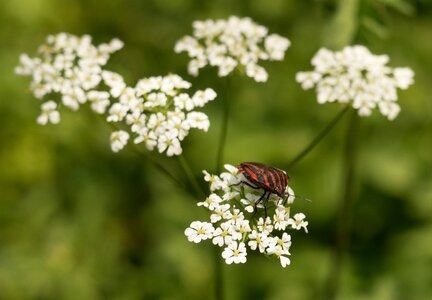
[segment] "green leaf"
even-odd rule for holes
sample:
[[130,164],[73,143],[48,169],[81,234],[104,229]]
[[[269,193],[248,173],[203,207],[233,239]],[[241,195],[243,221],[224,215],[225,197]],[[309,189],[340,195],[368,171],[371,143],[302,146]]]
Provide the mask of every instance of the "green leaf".
[[378,0],[385,5],[393,8],[403,14],[410,16],[414,15],[415,11],[415,9],[411,4],[404,0]]
[[362,18],[361,23],[365,28],[380,38],[383,39],[387,38],[389,35],[389,31],[386,26],[381,23],[375,19],[367,16]]

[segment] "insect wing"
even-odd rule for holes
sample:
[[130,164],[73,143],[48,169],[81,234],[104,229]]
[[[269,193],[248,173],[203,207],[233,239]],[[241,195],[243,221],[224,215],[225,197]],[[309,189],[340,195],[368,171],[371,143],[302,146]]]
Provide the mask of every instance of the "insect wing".
[[273,167],[267,166],[263,164],[254,162],[244,162],[239,165],[238,168],[243,175],[250,181],[259,187],[265,190],[276,194],[280,196],[284,196],[286,187],[288,182],[288,177],[285,172],[279,169]]

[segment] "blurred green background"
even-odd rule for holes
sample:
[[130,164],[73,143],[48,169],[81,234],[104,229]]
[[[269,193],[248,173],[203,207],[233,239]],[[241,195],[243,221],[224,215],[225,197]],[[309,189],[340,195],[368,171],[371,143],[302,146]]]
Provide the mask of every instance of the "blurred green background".
[[[285,166],[341,110],[339,105],[317,105],[313,91],[303,91],[294,79],[295,72],[311,69],[310,60],[314,53],[340,33],[332,21],[338,2],[329,0],[301,1],[271,0],[238,1],[162,0],[136,1],[58,0],[1,0],[0,6],[0,299],[213,299],[213,247],[209,241],[196,245],[188,242],[182,233],[192,220],[206,219],[206,211],[194,205],[198,202],[171,182],[145,158],[127,149],[115,155],[109,148],[110,128],[85,110],[79,112],[61,111],[63,121],[57,126],[38,126],[35,121],[40,104],[28,90],[29,79],[16,76],[13,72],[21,52],[33,55],[48,34],[60,32],[93,35],[96,45],[116,37],[124,41],[126,47],[112,56],[108,68],[122,74],[132,86],[141,77],[177,73],[193,83],[193,90],[211,86],[220,94],[224,93],[224,80],[217,78],[215,69],[206,69],[197,79],[186,74],[187,56],[172,51],[176,40],[192,31],[191,24],[196,19],[225,18],[230,15],[249,16],[275,33],[288,37],[292,42],[284,61],[264,64],[269,73],[269,82],[262,84],[255,83],[252,79],[236,76],[228,95],[232,109],[225,162],[235,164],[244,161],[259,161],[276,166]],[[415,72],[415,84],[398,95],[402,110],[396,121],[390,122],[376,112],[371,118],[361,118],[355,183],[357,200],[354,205],[350,246],[342,271],[338,299],[431,299],[432,291],[432,56],[432,1],[362,0],[355,20],[347,20],[357,25],[358,41],[367,45],[373,53],[390,55],[390,66],[410,66]],[[306,213],[309,223],[309,234],[293,232],[292,264],[284,270],[278,262],[250,253],[246,265],[223,266],[226,299],[319,299],[323,295],[334,249],[338,207],[343,189],[343,144],[348,118],[345,117],[317,148],[289,172],[294,191],[314,201],[297,200],[292,209]],[[201,169],[214,170],[222,107],[220,101],[214,101],[204,108],[212,123],[209,132],[192,131],[183,144],[184,154],[202,183]],[[162,163],[182,176],[176,160],[155,155]]]

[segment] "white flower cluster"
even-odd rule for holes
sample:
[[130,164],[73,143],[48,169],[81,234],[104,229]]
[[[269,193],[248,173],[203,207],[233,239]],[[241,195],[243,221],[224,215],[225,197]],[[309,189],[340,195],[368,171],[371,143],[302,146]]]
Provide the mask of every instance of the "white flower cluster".
[[281,265],[285,267],[290,264],[289,251],[291,244],[291,235],[284,231],[289,228],[298,230],[303,228],[307,233],[307,222],[303,213],[298,213],[290,218],[290,207],[284,205],[294,203],[294,191],[287,186],[288,199],[283,199],[276,195],[272,194],[267,205],[267,210],[272,213],[267,216],[261,216],[264,210],[260,204],[258,205],[259,211],[254,211],[256,201],[260,198],[260,192],[241,183],[248,180],[234,166],[226,164],[225,167],[226,171],[217,176],[204,171],[204,179],[210,183],[211,194],[203,202],[199,202],[197,206],[202,206],[210,211],[210,222],[193,221],[184,232],[189,241],[197,243],[210,238],[215,246],[224,247],[222,256],[227,264],[237,263],[245,263],[247,259],[247,247],[251,250],[270,256],[274,256],[280,260]]
[[[39,57],[31,58],[24,53],[20,58],[20,64],[15,70],[18,75],[31,76],[33,78],[30,88],[36,98],[40,99],[46,96],[58,97],[58,101],[50,100],[41,105],[42,114],[36,119],[38,123],[44,125],[50,122],[56,125],[61,120],[57,107],[61,104],[73,110],[78,110],[81,104],[88,102],[95,113],[104,114],[108,110],[107,122],[119,122],[124,121],[136,136],[133,142],[138,143],[144,142],[148,150],[152,150],[156,147],[160,153],[166,152],[168,156],[179,155],[182,151],[180,143],[188,134],[191,128],[196,128],[207,131],[210,125],[207,115],[193,110],[204,106],[207,102],[215,99],[216,93],[210,88],[203,91],[196,91],[192,97],[182,91],[190,88],[191,84],[177,75],[173,75],[145,78],[140,80],[135,87],[128,87],[120,74],[106,70],[102,68],[108,61],[110,54],[123,47],[123,43],[115,38],[108,44],[102,44],[97,47],[91,44],[91,37],[87,35],[80,37],[65,33],[48,36],[46,43],[39,47]],[[126,130],[119,130],[111,133],[111,147],[114,152],[121,150],[128,142],[130,135]]]
[[312,59],[312,65],[315,67],[315,71],[297,73],[296,80],[302,85],[303,89],[309,89],[316,86],[318,103],[335,102],[345,103],[352,102],[352,106],[358,110],[359,115],[364,116],[369,116],[374,108],[378,107],[379,111],[390,120],[394,120],[400,111],[400,106],[396,103],[397,99],[397,88],[406,89],[413,83],[414,72],[409,68],[393,68],[386,66],[389,60],[388,55],[373,55],[366,47],[359,45],[354,46],[348,46],[340,51],[334,52],[324,48],[320,49]]
[[200,69],[208,65],[218,67],[218,75],[221,77],[226,76],[236,68],[245,72],[247,76],[253,78],[258,82],[263,82],[267,81],[268,75],[265,69],[257,64],[259,60],[283,60],[285,52],[290,45],[289,40],[276,34],[272,34],[268,35],[268,28],[257,24],[249,18],[240,18],[236,16],[232,16],[227,19],[197,21],[193,22],[193,36],[185,36],[178,41],[175,46],[175,52],[187,52],[191,59],[188,65],[188,72],[192,75],[197,76]]
[[[101,78],[102,67],[106,64],[111,54],[123,47],[123,43],[117,39],[113,39],[109,44],[102,44],[95,46],[91,43],[92,39],[87,35],[80,37],[65,33],[58,33],[60,34],[48,36],[45,44],[41,45],[38,50],[39,56],[32,58],[25,54],[20,55],[20,65],[16,67],[15,72],[20,75],[27,76],[32,76],[32,81],[30,85],[30,89],[36,98],[41,99],[47,95],[51,97],[54,94],[61,94],[61,103],[65,106],[75,111],[79,109],[79,105],[91,100],[93,108],[93,102],[100,102],[96,110],[102,113],[109,104],[105,94],[96,94],[92,89],[99,85]],[[57,109],[56,101],[50,100],[41,105],[42,114],[38,117],[37,122],[43,125],[49,122],[56,124],[60,121],[60,115]]]
[[[203,107],[207,102],[215,99],[216,95],[215,91],[209,88],[195,92],[193,97],[182,91],[190,88],[191,84],[177,75],[160,76],[141,79],[134,88],[127,87],[120,75],[112,72],[104,71],[102,75],[104,82],[109,86],[111,95],[119,99],[109,109],[108,122],[120,122],[125,120],[130,127],[130,131],[136,134],[134,144],[144,143],[147,149],[151,151],[156,147],[160,153],[166,152],[168,156],[178,155],[182,154],[181,142],[188,134],[191,127],[207,131],[210,125],[207,115],[201,112],[193,111],[196,107]],[[129,138],[129,134],[124,131],[117,131],[111,136],[112,150],[116,152],[123,148]]]

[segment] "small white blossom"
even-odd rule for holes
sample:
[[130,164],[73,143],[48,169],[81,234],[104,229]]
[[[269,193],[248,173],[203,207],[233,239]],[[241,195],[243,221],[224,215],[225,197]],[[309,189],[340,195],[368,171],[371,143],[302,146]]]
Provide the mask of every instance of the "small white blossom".
[[289,255],[289,250],[291,246],[291,236],[285,232],[284,232],[282,236],[283,237],[274,237],[276,246],[280,246],[284,252],[288,253]]
[[58,124],[60,121],[60,115],[58,111],[57,110],[57,104],[53,101],[47,101],[41,105],[41,115],[38,116],[37,121],[38,124],[43,125],[47,124],[49,122],[53,124]]
[[254,79],[258,82],[263,82],[267,80],[268,75],[265,69],[257,64],[261,60],[283,60],[285,52],[290,45],[289,40],[276,34],[272,34],[268,35],[268,30],[263,26],[257,24],[249,18],[240,18],[236,16],[232,16],[227,19],[198,21],[193,22],[194,31],[192,36],[185,36],[178,41],[175,46],[175,52],[186,52],[191,59],[188,65],[188,73],[196,77],[199,73],[199,70],[207,65],[218,67],[218,76],[224,77],[228,75],[237,68],[245,70],[246,75]]
[[214,210],[210,217],[211,223],[215,223],[223,219],[231,219],[232,215],[230,211],[230,205],[228,204],[222,204],[224,205],[216,206]]
[[129,138],[129,134],[125,131],[121,130],[120,131],[116,131],[111,133],[111,147],[113,152],[117,152],[122,149],[126,145]]
[[107,121],[110,122],[117,122],[121,121],[125,118],[128,111],[128,107],[120,103],[115,103],[110,107],[109,112],[109,116],[107,117]]
[[249,213],[253,213],[255,204],[258,200],[260,197],[260,195],[258,195],[251,193],[247,193],[244,199],[241,199],[241,203],[245,206],[245,210]]
[[265,221],[263,217],[259,218],[257,228],[258,226],[259,231],[262,232],[269,234],[273,231],[273,223],[270,218],[271,217],[266,217]]
[[279,259],[282,266],[284,268],[291,263],[290,259],[286,256],[290,254],[289,253],[286,249],[285,251],[282,246],[278,245],[275,245],[267,248],[267,253],[271,255],[274,255]]
[[89,101],[94,112],[101,114],[105,113],[106,110],[110,103],[109,97],[110,97],[109,93],[105,91],[97,91],[93,90],[87,93],[87,97]]
[[225,185],[223,180],[218,176],[209,174],[208,172],[204,170],[203,172],[205,181],[210,183],[210,191],[213,192],[213,191],[223,189],[223,188]]
[[285,230],[289,223],[288,224],[288,220],[285,210],[276,209],[274,216],[274,228],[277,230]]
[[247,259],[246,257],[247,255],[245,244],[242,242],[238,243],[234,241],[226,247],[222,253],[222,257],[224,258],[226,263],[229,264],[236,263],[234,264],[245,263]]
[[248,245],[252,250],[256,250],[257,249],[262,253],[264,253],[269,244],[269,238],[267,233],[265,232],[260,232],[256,230],[254,230],[248,235],[249,240]]
[[387,66],[389,59],[387,55],[374,55],[364,46],[357,45],[345,47],[342,51],[333,52],[322,47],[312,59],[312,64],[315,68],[315,71],[305,72],[298,72],[295,79],[301,84],[303,89],[310,89],[316,86],[317,100],[320,104],[337,101],[341,103],[347,103],[351,102],[353,107],[357,109],[360,116],[370,116],[375,108],[378,108],[382,115],[386,116],[390,120],[395,119],[400,111],[400,106],[396,103],[397,99],[397,88],[406,89],[413,83],[414,72],[409,68],[392,68]]
[[242,236],[252,231],[251,226],[250,228],[249,220],[246,220],[242,218],[240,220],[240,218],[236,220],[234,224],[237,232]]
[[187,118],[186,121],[190,127],[191,128],[197,128],[202,130],[206,132],[208,129],[210,125],[207,115],[201,112],[191,112],[187,114]]
[[230,245],[234,240],[238,240],[241,239],[241,234],[238,233],[229,221],[224,223],[220,224],[220,226],[216,228],[214,232],[213,233],[213,237],[212,241],[214,245],[219,245],[217,246],[221,247],[225,245]]
[[209,209],[209,210],[213,210],[217,207],[219,206],[222,201],[222,199],[216,194],[212,193],[209,197],[206,198],[206,200],[197,204],[199,206],[203,206]]
[[211,223],[195,221],[190,224],[190,225],[185,231],[185,235],[187,236],[188,240],[192,242],[197,243],[201,242],[202,240],[211,239],[213,235],[214,229]]
[[[222,256],[227,264],[236,263],[246,263],[247,247],[252,251],[257,251],[265,255],[276,257],[284,268],[290,264],[289,251],[292,242],[291,236],[284,230],[306,228],[307,224],[304,220],[304,214],[299,213],[290,218],[290,206],[285,206],[293,203],[294,197],[294,192],[290,187],[286,187],[288,198],[282,198],[274,194],[270,196],[266,205],[269,216],[263,217],[265,211],[262,204],[258,211],[254,210],[256,202],[261,198],[262,191],[250,187],[241,183],[247,180],[235,166],[225,164],[225,171],[218,175],[214,175],[203,171],[205,181],[209,183],[211,194],[203,201],[196,205],[206,208],[210,213],[208,224],[213,228],[212,243],[217,246],[224,247]],[[196,231],[189,228],[187,236],[190,241],[195,241],[188,236],[196,237]],[[199,220],[194,224],[203,224]]]
[[288,224],[294,229],[301,230],[299,229],[304,228],[305,232],[308,232],[307,228],[308,222],[303,220],[305,219],[305,215],[302,213],[298,213],[288,220]]

